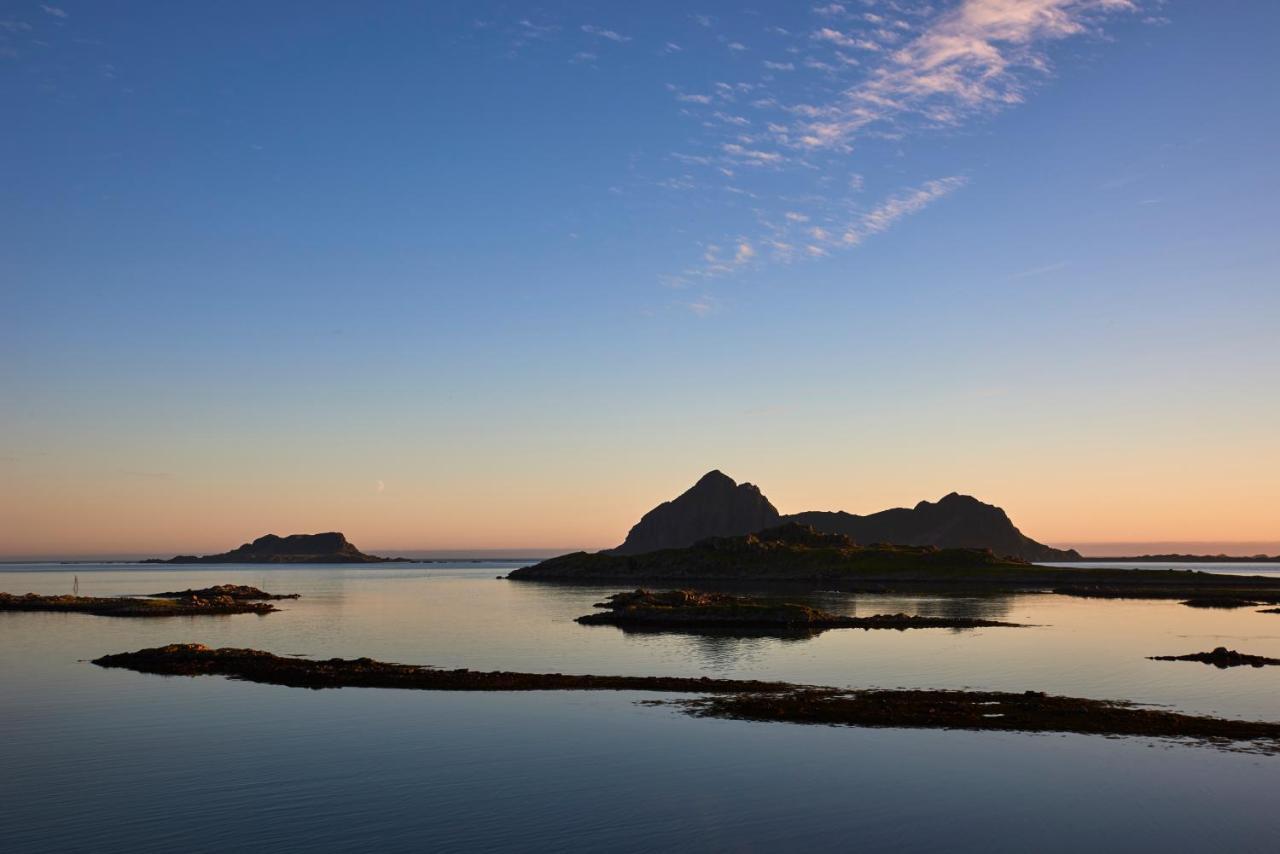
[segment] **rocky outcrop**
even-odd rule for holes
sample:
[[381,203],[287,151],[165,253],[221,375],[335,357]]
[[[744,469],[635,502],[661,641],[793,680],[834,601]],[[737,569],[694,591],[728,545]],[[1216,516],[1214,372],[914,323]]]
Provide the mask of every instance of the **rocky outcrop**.
[[224,597],[237,601],[262,601],[296,599],[300,598],[299,594],[270,594],[252,586],[225,584],[206,588],[150,594],[154,597],[161,598],[185,599],[200,598],[207,599]]
[[316,689],[354,687],[446,691],[623,690],[694,693],[737,691],[765,692],[791,690],[789,683],[698,677],[603,676],[450,669],[382,662],[367,658],[312,660],[280,656],[260,650],[240,648],[211,648],[202,644],[173,644],[162,647],[102,656],[92,662],[102,668],[121,668],[143,673],[186,676],[217,675],[250,682]]
[[863,516],[842,512],[811,511],[785,516],[785,520],[810,525],[820,531],[843,534],[862,544],[879,543],[947,548],[985,548],[1001,555],[1036,562],[1077,560],[1080,556],[1076,551],[1056,549],[1037,542],[1021,533],[1002,508],[953,492],[936,502],[921,501],[913,508],[895,508]]
[[145,563],[197,564],[202,563],[365,563],[406,561],[404,558],[389,558],[363,554],[340,531],[316,534],[295,534],[282,537],[268,534],[228,552],[213,555],[199,556],[181,555],[168,560],[150,560]]
[[1243,666],[1258,667],[1280,665],[1280,659],[1242,653],[1222,647],[1218,647],[1211,651],[1175,656],[1150,656],[1150,660],[1169,661],[1186,661],[1197,662],[1212,665],[1220,669]]
[[250,613],[263,615],[279,610],[268,602],[248,601],[224,595],[203,596],[187,595],[165,598],[91,597],[69,596],[41,596],[36,594],[16,595],[0,592],[0,611],[52,612],[57,613],[80,613],[112,617],[138,617],[207,616]]
[[782,694],[744,693],[671,701],[677,706],[696,716],[745,720],[864,727],[919,728],[1019,732],[1054,732],[1098,735],[1167,738],[1214,747],[1264,753],[1280,752],[1280,723],[1215,718],[1140,707],[1126,702],[1056,696],[1037,691],[1005,692],[938,690],[839,690],[823,688],[806,688]]
[[779,513],[757,487],[749,483],[739,484],[717,469],[705,475],[691,488],[673,500],[662,503],[644,515],[628,534],[623,544],[612,550],[613,554],[626,555],[687,546],[705,538],[739,536],[775,526],[779,523]]

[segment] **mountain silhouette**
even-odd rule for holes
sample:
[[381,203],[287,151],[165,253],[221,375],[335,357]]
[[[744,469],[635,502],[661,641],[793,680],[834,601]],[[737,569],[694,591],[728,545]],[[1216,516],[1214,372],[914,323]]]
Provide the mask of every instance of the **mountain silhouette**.
[[608,553],[630,555],[672,548],[684,548],[706,538],[741,536],[788,522],[811,526],[818,532],[846,535],[856,543],[989,549],[996,554],[1030,561],[1079,560],[1078,552],[1049,547],[1022,534],[1002,508],[953,492],[936,502],[922,501],[913,508],[895,508],[863,516],[842,512],[812,511],[782,516],[756,486],[748,483],[739,484],[718,470],[710,471],[686,492],[646,513],[628,534],[623,544]]
[[740,536],[776,526],[780,521],[780,514],[757,487],[748,483],[739,484],[717,469],[705,475],[691,488],[673,500],[662,503],[644,515],[628,534],[623,544],[612,550],[614,554],[639,554],[667,548],[680,548],[709,537]]
[[1081,556],[1074,550],[1057,549],[1040,543],[1022,534],[1002,508],[953,492],[936,502],[921,501],[913,508],[894,508],[863,516],[842,512],[809,511],[786,516],[785,520],[810,525],[819,531],[844,534],[861,544],[883,543],[918,546],[932,545],[942,548],[987,548],[997,554],[1032,561],[1061,561],[1078,560]]

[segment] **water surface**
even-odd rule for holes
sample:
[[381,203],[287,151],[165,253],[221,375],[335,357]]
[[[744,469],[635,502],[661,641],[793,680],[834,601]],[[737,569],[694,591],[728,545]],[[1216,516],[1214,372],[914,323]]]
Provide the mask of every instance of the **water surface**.
[[653,697],[629,692],[452,694],[358,689],[311,691],[206,678],[166,678],[92,667],[85,658],[178,641],[259,648],[282,654],[355,657],[478,669],[760,678],[856,687],[924,687],[1032,690],[1151,703],[1189,712],[1280,721],[1280,671],[1147,661],[1147,655],[1188,653],[1221,645],[1280,658],[1280,614],[1190,609],[1168,601],[1086,600],[1047,595],[965,598],[873,596],[811,591],[806,601],[849,615],[894,612],[976,615],[1035,625],[1025,629],[890,631],[834,630],[806,639],[630,633],[572,622],[618,586],[580,587],[496,580],[516,564],[462,563],[358,567],[7,566],[0,570],[0,591],[68,594],[77,575],[82,595],[139,594],[233,582],[304,595],[275,614],[137,620],[54,614],[0,614],[0,732],[5,758],[0,793],[6,851],[318,850],[650,850],[675,847],[720,850],[863,847],[905,850],[1076,850],[1084,846],[1114,847],[1118,838],[1168,850],[1271,850],[1280,821],[1271,805],[1280,759],[1144,740],[1077,736],[849,729],[697,719],[635,702]]

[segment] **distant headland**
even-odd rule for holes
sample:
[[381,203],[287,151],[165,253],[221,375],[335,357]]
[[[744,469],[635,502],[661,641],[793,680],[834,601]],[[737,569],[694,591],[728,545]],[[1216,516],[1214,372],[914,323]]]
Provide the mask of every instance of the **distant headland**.
[[314,534],[294,534],[282,537],[274,534],[265,535],[228,552],[204,556],[182,555],[167,559],[152,559],[141,562],[171,564],[234,563],[307,564],[408,562],[407,558],[374,556],[363,553],[339,531]]

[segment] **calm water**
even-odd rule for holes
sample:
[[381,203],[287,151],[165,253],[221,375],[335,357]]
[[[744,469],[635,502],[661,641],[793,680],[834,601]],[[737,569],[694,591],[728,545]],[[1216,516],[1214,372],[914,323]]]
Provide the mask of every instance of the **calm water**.
[[77,573],[83,595],[137,594],[231,582],[304,595],[270,616],[128,620],[78,615],[0,614],[0,847],[6,851],[455,850],[777,850],[854,848],[937,851],[1276,850],[1280,819],[1274,804],[1280,759],[1151,741],[1074,736],[848,729],[695,719],[635,702],[656,696],[630,693],[441,693],[353,689],[308,691],[203,678],[166,678],[95,668],[84,659],[174,641],[252,647],[284,654],[356,657],[461,667],[614,674],[704,674],[862,687],[969,687],[1129,699],[1200,713],[1280,721],[1280,668],[1221,671],[1203,665],[1146,661],[1145,656],[1226,647],[1280,657],[1280,615],[1191,609],[1168,602],[1078,600],[1046,595],[975,599],[909,598],[812,592],[807,600],[842,613],[974,614],[1034,624],[1036,628],[898,632],[830,631],[808,640],[630,633],[571,622],[616,587],[561,587],[495,580],[515,564],[433,564],[375,568],[309,567],[304,569],[11,566],[0,568],[0,591],[68,594]]

